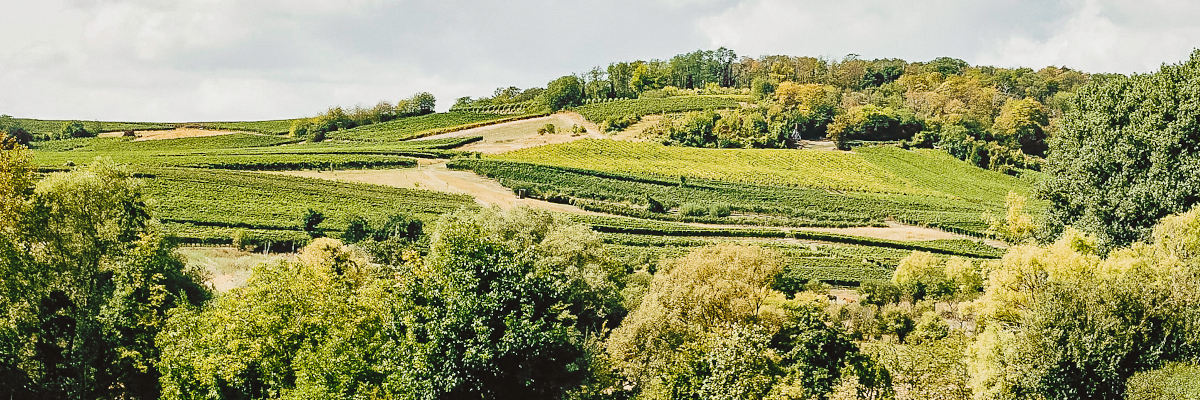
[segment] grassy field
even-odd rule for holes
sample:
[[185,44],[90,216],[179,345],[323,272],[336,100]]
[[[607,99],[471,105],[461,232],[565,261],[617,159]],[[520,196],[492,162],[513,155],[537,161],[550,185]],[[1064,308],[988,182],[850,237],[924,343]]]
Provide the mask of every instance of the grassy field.
[[469,137],[389,144],[359,143],[301,143],[296,139],[277,136],[245,134],[224,135],[149,141],[135,141],[128,138],[83,138],[38,142],[34,142],[34,162],[44,167],[59,167],[85,164],[98,157],[106,157],[118,162],[144,167],[184,167],[259,170],[312,169],[345,169],[375,167],[404,167],[416,165],[414,158],[450,157],[461,153],[448,149],[479,140],[479,137]]
[[[166,123],[144,122],[124,122],[102,121],[80,121],[89,132],[105,132],[131,130],[140,130],[169,129],[175,126],[172,124]],[[22,118],[13,118],[12,121],[17,123],[34,135],[57,135],[61,130],[63,125],[71,121],[63,120],[46,120]]]
[[449,112],[423,115],[398,119],[386,122],[331,132],[326,136],[330,139],[337,140],[379,142],[394,142],[427,136],[512,120],[524,118],[527,116],[516,116],[509,114],[477,113],[461,112]]
[[[167,123],[159,122],[126,122],[104,121],[80,121],[88,131],[94,133],[133,130],[147,130],[170,129],[178,127],[193,127],[205,129],[256,132],[272,134],[281,134],[289,132],[291,124],[298,119],[282,119],[278,120],[250,121],[204,122]],[[64,123],[71,122],[66,120],[45,120],[21,118],[13,118],[13,120],[35,135],[51,135],[59,133]]]

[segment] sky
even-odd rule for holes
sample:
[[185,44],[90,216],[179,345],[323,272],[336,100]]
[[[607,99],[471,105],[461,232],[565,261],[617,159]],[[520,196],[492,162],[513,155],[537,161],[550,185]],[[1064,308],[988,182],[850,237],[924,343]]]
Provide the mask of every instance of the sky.
[[1089,72],[1144,73],[1185,59],[1200,42],[1200,2],[1177,0],[1028,0],[980,1],[944,0],[616,0],[592,1],[509,0],[503,1],[265,0],[0,0],[0,114],[45,119],[90,119],[132,121],[197,121],[277,119],[317,114],[332,105],[372,105],[381,100],[395,101],[423,90],[435,94],[443,111],[459,96],[485,96],[499,86],[537,87],[556,77],[623,60],[664,58],[698,49],[731,48],[740,56],[779,54],[840,58],[852,53],[864,58],[900,58],[918,62],[949,55],[976,64],[1032,67],[1067,66]]

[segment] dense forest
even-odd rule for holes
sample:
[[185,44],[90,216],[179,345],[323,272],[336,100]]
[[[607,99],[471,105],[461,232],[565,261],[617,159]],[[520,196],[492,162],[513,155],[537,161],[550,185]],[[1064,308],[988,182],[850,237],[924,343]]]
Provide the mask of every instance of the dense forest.
[[[732,50],[722,49],[681,54],[666,60],[618,62],[554,80],[544,88],[498,88],[491,97],[458,99],[455,107],[468,108],[520,103],[554,110],[589,103],[625,98],[658,98],[688,94],[713,96],[747,94],[754,106],[736,110],[698,112],[673,116],[656,127],[671,143],[704,147],[795,147],[800,139],[833,139],[841,149],[856,141],[902,141],[906,146],[939,148],[982,167],[996,170],[1039,169],[1044,162],[1048,132],[1071,105],[1075,90],[1089,81],[1091,75],[1065,67],[1047,67],[1040,69],[973,66],[962,60],[944,57],[925,62],[910,62],[898,59],[865,60],[854,54],[838,59],[787,56],[739,57]],[[613,130],[621,130],[639,119],[638,114],[615,115],[600,124]]]
[[[342,216],[336,229],[306,203],[300,224],[307,240],[291,259],[255,265],[244,285],[220,292],[176,251],[182,243],[159,217],[173,208],[152,198],[147,179],[189,173],[185,164],[165,164],[151,174],[103,157],[84,164],[37,165],[34,152],[85,149],[88,124],[68,121],[56,137],[40,137],[10,119],[0,120],[0,340],[0,393],[12,398],[321,399],[1152,399],[1200,397],[1200,106],[1200,54],[1145,75],[1091,75],[1065,68],[1014,69],[974,66],[950,57],[924,62],[772,56],[749,58],[723,49],[682,54],[667,60],[622,62],[553,80],[544,88],[499,88],[491,97],[458,99],[454,107],[505,122],[512,104],[533,115],[635,98],[669,111],[673,101],[732,101],[737,107],[688,107],[665,114],[647,130],[670,149],[787,148],[827,137],[841,149],[879,145],[903,154],[936,154],[999,182],[1036,181],[1030,199],[1010,191],[1003,215],[990,215],[986,239],[1002,242],[1002,256],[965,255],[934,246],[907,248],[885,279],[864,279],[836,287],[817,279],[780,284],[790,272],[784,248],[759,241],[702,242],[676,254],[653,258],[615,254],[611,245],[620,238],[558,213],[527,208],[480,207],[461,198],[430,219],[389,209]],[[408,135],[401,140],[372,136],[368,155],[440,157],[436,147],[402,148],[409,138],[442,130],[370,129],[461,116],[433,112],[434,96],[423,92],[403,101],[285,121],[291,130],[242,136],[328,156],[349,147],[353,133]],[[730,218],[729,204],[702,204],[698,193],[718,189],[767,198],[767,186],[679,176],[647,178],[627,173],[586,172],[586,179],[612,178],[628,185],[693,196],[691,217]],[[598,122],[616,132],[653,113],[629,112]],[[928,207],[905,185],[888,198],[917,209]],[[204,157],[264,157],[244,147]],[[646,213],[668,214],[668,207],[650,198]],[[584,170],[563,168],[546,174],[561,179]],[[482,156],[455,153],[464,165]],[[452,125],[462,130],[480,121],[465,119]],[[798,251],[817,252],[818,243],[805,243]],[[865,158],[873,153],[830,151]]]

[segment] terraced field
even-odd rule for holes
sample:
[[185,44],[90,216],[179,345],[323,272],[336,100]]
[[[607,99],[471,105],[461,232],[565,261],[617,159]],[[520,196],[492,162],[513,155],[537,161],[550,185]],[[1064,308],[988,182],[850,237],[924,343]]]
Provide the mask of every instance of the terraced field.
[[[570,113],[525,121],[526,116],[444,112],[330,133],[326,142],[310,143],[283,136],[247,133],[148,141],[122,137],[75,139],[35,142],[35,160],[45,171],[86,164],[100,156],[133,166],[144,181],[147,193],[155,202],[164,230],[190,243],[230,243],[235,237],[286,252],[310,239],[299,219],[310,208],[329,217],[320,227],[335,235],[354,214],[406,213],[431,222],[442,213],[479,204],[527,205],[565,214],[602,232],[614,254],[651,260],[715,241],[747,241],[778,248],[788,257],[788,268],[779,280],[781,287],[798,287],[811,278],[846,283],[887,277],[896,261],[915,250],[973,258],[995,258],[1000,250],[960,235],[883,235],[869,229],[900,231],[895,220],[972,235],[983,233],[982,213],[998,211],[1007,192],[1029,193],[1029,181],[978,169],[935,151],[909,151],[896,148],[863,148],[854,152],[688,148],[589,138],[604,135],[596,131],[577,136],[534,137],[539,123],[585,123],[579,115]],[[691,212],[697,207],[728,207],[726,213]],[[664,213],[648,210],[650,200],[664,205]],[[421,163],[460,170],[411,168]],[[482,155],[460,151],[463,147],[497,154]],[[271,174],[238,171],[282,171]],[[487,193],[476,193],[476,187],[487,187]]]
[[334,140],[378,142],[395,142],[461,130],[492,124],[529,118],[537,115],[518,115],[495,113],[449,112],[403,118],[381,123],[366,125],[355,128],[330,132],[327,137]]
[[739,108],[741,101],[748,100],[748,96],[675,96],[663,98],[617,100],[584,105],[573,108],[590,121],[597,123],[604,121],[627,116],[638,118],[648,115],[662,114],[709,109]]

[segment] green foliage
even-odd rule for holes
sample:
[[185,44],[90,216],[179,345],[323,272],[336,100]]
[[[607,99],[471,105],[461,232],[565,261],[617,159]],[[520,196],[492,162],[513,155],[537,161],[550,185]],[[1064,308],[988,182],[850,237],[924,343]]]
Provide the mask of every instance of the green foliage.
[[1046,130],[1049,124],[1047,111],[1043,105],[1033,98],[1008,100],[1004,105],[999,115],[995,120],[993,130],[1002,143],[1020,148],[1024,153],[1037,156],[1045,156],[1046,148]]
[[971,388],[968,384],[968,369],[962,358],[970,339],[960,333],[952,333],[945,338],[938,340],[923,340],[918,343],[899,344],[876,342],[864,345],[863,351],[873,356],[890,372],[897,400],[922,400],[929,399],[968,400],[972,398]]
[[[756,247],[720,245],[697,249],[682,258],[664,263],[637,308],[610,337],[606,347],[625,377],[634,383],[637,398],[724,398],[747,399],[785,397],[826,398],[847,366],[867,366],[872,360],[859,354],[854,343],[826,324],[825,314],[816,299],[810,298],[780,305],[781,294],[770,289],[770,281],[782,268],[777,254]],[[887,386],[887,382],[872,382],[874,386]]]
[[909,111],[871,105],[866,105],[851,109],[835,118],[828,128],[829,137],[836,143],[839,149],[848,150],[850,141],[883,141],[908,139],[918,132],[922,130],[922,123]]
[[79,121],[70,121],[68,122],[64,122],[59,132],[59,138],[75,138],[95,136],[96,133],[88,132],[84,127],[83,123]]
[[318,227],[325,219],[324,213],[308,208],[305,212],[301,219],[301,226],[303,231],[304,231],[312,237],[318,237],[323,235],[322,230]]
[[158,368],[162,375],[162,397],[166,399],[190,399],[218,395],[224,398],[351,398],[382,391],[384,378],[381,374],[383,343],[390,321],[386,302],[388,282],[381,271],[333,239],[318,239],[304,249],[295,261],[260,265],[255,267],[247,283],[201,308],[176,310],[157,339],[165,346]]
[[0,141],[6,140],[3,138],[10,138],[20,145],[28,145],[33,139],[33,134],[18,121],[7,115],[0,115]]
[[1170,363],[1160,368],[1135,374],[1128,382],[1125,398],[1129,400],[1156,400],[1179,399],[1195,399],[1200,398],[1200,366],[1183,363]]
[[126,170],[107,161],[94,163],[86,168],[48,175],[32,190],[18,150],[0,150],[5,195],[0,244],[0,270],[6,278],[0,296],[6,314],[0,320],[1,389],[10,396],[32,398],[158,398],[156,363],[160,350],[154,339],[172,307],[197,305],[209,296],[197,272],[186,269],[170,243],[157,231],[139,187]]
[[578,77],[568,75],[558,78],[548,83],[545,92],[543,92],[544,101],[552,112],[580,104],[583,98],[583,84]]
[[693,203],[685,203],[680,206],[679,213],[685,216],[702,216],[708,214],[708,209],[704,206],[699,204]]
[[1136,373],[1156,368],[1168,361],[1196,359],[1200,345],[1200,307],[1195,294],[1200,288],[1200,262],[1196,250],[1200,235],[1200,210],[1166,218],[1155,228],[1152,241],[1113,251],[1106,257],[1100,256],[1097,241],[1071,230],[1047,247],[1018,246],[989,271],[985,295],[979,300],[982,331],[970,349],[971,383],[977,395],[992,398],[1018,397],[1124,399],[1127,380]]
[[1061,127],[1051,141],[1046,170],[1050,176],[1042,188],[1052,205],[1050,218],[1058,224],[1074,226],[1096,236],[1103,246],[1119,246],[1146,238],[1155,222],[1163,217],[1189,209],[1200,195],[1200,177],[1189,166],[1195,163],[1200,150],[1193,145],[1195,133],[1200,129],[1200,110],[1192,105],[1200,92],[1200,51],[1185,63],[1164,66],[1156,73],[1128,77],[1118,76],[1098,81],[1082,88],[1062,118]]
[[446,216],[432,230],[429,258],[421,265],[415,265],[396,294],[394,312],[396,345],[389,351],[395,366],[387,385],[405,398],[473,397],[478,398],[555,398],[584,381],[586,369],[585,332],[594,332],[620,318],[619,271],[606,262],[598,237],[580,225],[568,224],[550,215],[525,208],[502,214],[495,210],[455,212]]
[[938,299],[953,296],[955,287],[952,282],[946,277],[945,270],[938,259],[931,254],[918,251],[901,260],[894,273],[892,280],[900,290],[903,295],[915,301],[930,298]]
[[639,120],[642,116],[654,114],[661,114],[710,109],[738,108],[739,104],[737,97],[721,96],[679,96],[660,99],[636,99],[612,101],[582,105],[573,109],[589,120],[603,126],[609,126],[608,131],[619,131]]

